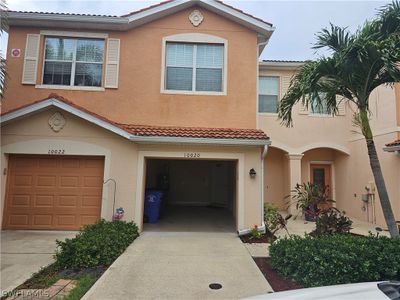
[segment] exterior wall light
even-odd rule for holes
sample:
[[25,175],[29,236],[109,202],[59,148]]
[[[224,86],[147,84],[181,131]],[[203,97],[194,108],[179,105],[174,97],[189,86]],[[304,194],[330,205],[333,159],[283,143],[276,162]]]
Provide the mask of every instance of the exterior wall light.
[[249,174],[251,178],[255,178],[257,173],[256,172],[254,168],[251,168],[249,172]]

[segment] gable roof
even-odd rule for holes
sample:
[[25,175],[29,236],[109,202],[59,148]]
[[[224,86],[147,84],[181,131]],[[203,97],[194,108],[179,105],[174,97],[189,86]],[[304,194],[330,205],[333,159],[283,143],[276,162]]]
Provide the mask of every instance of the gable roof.
[[259,42],[267,42],[275,28],[269,23],[224,3],[216,0],[169,0],[143,9],[120,16],[79,14],[36,12],[8,11],[8,18],[10,26],[31,26],[53,28],[88,29],[103,30],[114,30],[125,31],[166,16],[170,15],[187,8],[195,5],[204,8],[253,30],[259,34]]
[[180,143],[238,145],[249,145],[258,146],[269,145],[270,141],[267,135],[260,129],[217,128],[184,127],[168,126],[156,126],[118,123],[74,103],[59,95],[52,93],[48,97],[20,107],[1,113],[0,118],[0,124],[4,125],[8,123],[42,111],[51,107],[55,107],[65,111],[134,142]]

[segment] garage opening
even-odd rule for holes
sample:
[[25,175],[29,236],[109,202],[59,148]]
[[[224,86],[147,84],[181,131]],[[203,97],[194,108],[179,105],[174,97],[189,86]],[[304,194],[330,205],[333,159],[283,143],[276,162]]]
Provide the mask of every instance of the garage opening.
[[236,161],[218,160],[187,160],[147,159],[146,164],[146,186],[145,212],[149,193],[155,192],[161,192],[160,214],[157,221],[149,220],[148,211],[144,216],[144,231],[154,231],[225,232],[236,232]]

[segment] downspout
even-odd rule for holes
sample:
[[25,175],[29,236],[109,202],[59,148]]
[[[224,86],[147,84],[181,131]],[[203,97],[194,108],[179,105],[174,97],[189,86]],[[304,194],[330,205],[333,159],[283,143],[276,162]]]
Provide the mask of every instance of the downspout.
[[[268,151],[268,148],[269,144],[265,145],[261,156],[261,199],[260,204],[261,210],[260,208],[261,214],[261,227],[259,230],[265,234],[266,230],[264,220],[264,159]],[[258,130],[259,128],[259,116],[258,112],[259,102],[259,97],[258,93],[259,89],[259,64],[260,48],[261,46],[265,46],[268,44],[269,40],[268,38],[265,42],[257,43],[257,56],[256,89],[256,126]]]
[[257,50],[256,63],[257,67],[256,72],[256,128],[259,128],[259,117],[258,110],[259,102],[258,104],[259,99],[258,95],[259,87],[259,57],[261,53],[260,52],[260,48],[261,46],[265,46],[267,45],[269,40],[267,40],[267,41],[259,43],[257,43]]
[[266,232],[266,229],[264,221],[264,160],[266,155],[267,155],[269,144],[267,145],[265,145],[261,156],[261,221],[261,226],[260,230],[264,233]]

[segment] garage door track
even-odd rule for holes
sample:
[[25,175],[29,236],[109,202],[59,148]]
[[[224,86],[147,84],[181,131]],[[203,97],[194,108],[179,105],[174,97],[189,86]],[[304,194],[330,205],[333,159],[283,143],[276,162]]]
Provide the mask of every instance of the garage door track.
[[[236,299],[266,293],[272,290],[257,267],[252,258],[236,234],[230,233],[172,233],[146,232],[139,237],[114,263],[103,275],[86,295],[84,299],[232,299]],[[214,290],[209,288],[210,283],[218,283],[222,285],[222,289]]]

